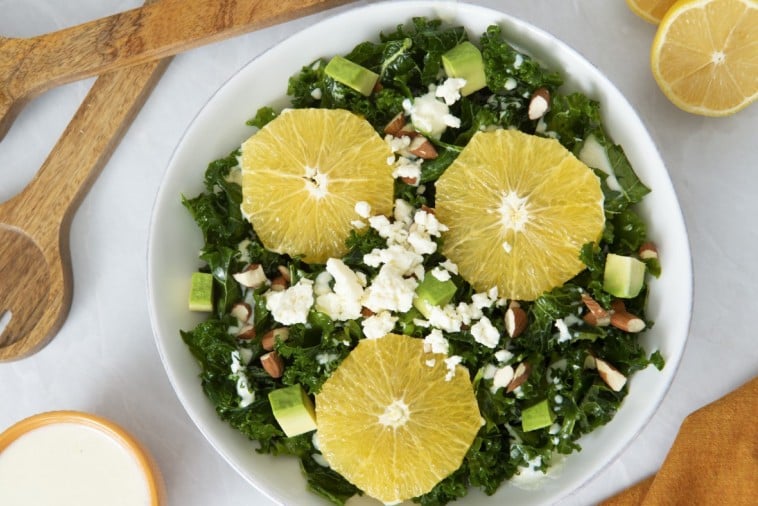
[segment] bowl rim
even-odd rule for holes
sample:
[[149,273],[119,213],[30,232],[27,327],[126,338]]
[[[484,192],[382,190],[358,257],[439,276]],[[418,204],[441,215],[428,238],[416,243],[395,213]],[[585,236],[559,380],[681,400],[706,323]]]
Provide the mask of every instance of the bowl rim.
[[160,470],[151,455],[143,445],[120,425],[108,419],[94,414],[73,410],[55,410],[32,415],[17,422],[9,427],[0,434],[0,454],[23,436],[43,427],[54,425],[73,424],[93,429],[108,437],[108,439],[116,443],[134,458],[147,484],[150,506],[160,506],[165,504],[165,488]]
[[[682,314],[686,316],[677,320],[676,332],[681,336],[675,349],[666,356],[666,368],[662,371],[664,378],[659,382],[660,388],[655,401],[646,405],[644,415],[637,418],[636,429],[623,435],[625,442],[614,450],[613,456],[604,460],[604,465],[571,482],[573,486],[565,488],[551,497],[554,502],[564,499],[587,485],[607,466],[615,462],[649,424],[668,395],[687,345],[692,319],[694,284],[693,261],[687,228],[675,189],[657,146],[644,123],[628,100],[606,75],[584,56],[557,36],[503,10],[460,0],[453,2],[442,2],[431,0],[411,0],[403,3],[410,12],[448,8],[459,9],[468,14],[474,12],[491,14],[494,24],[509,23],[529,32],[529,37],[543,39],[560,46],[561,50],[592,69],[592,83],[599,83],[600,88],[611,92],[614,100],[619,100],[633,115],[632,120],[637,122],[645,135],[643,142],[652,149],[654,157],[660,161],[663,172],[660,182],[671,195],[677,211],[674,216],[667,216],[667,221],[675,221],[682,231],[681,257],[676,260],[682,262],[687,273],[681,290]],[[164,176],[154,201],[148,234],[147,263],[147,277],[150,319],[158,351],[170,382],[177,396],[198,430],[224,460],[263,495],[280,504],[283,497],[255,476],[250,476],[224,449],[220,448],[212,430],[202,424],[200,414],[183,392],[176,375],[173,371],[161,339],[153,283],[155,273],[152,260],[156,229],[158,203],[166,191],[167,182]],[[396,7],[399,2],[386,0],[360,5],[354,5],[349,9],[324,18],[292,34],[262,51],[234,72],[213,92],[188,123],[167,164],[167,168],[174,166],[198,120],[229,84],[237,79],[247,68],[279,46],[318,25],[334,23],[343,18],[354,16],[359,12],[369,16],[374,9],[381,11],[391,5]],[[398,18],[409,22],[411,14],[398,13]],[[609,113],[607,105],[601,111],[605,124]],[[516,44],[519,49],[531,50]]]

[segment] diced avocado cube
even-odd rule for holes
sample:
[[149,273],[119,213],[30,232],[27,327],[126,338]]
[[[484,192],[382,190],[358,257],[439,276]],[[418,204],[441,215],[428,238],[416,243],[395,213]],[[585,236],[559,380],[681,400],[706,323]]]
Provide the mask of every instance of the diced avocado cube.
[[421,283],[417,286],[413,303],[414,306],[424,317],[429,318],[432,306],[443,306],[449,303],[456,292],[457,287],[452,280],[441,281],[435,276],[431,272],[427,272],[424,277]]
[[443,54],[441,58],[444,69],[448,77],[461,78],[467,80],[465,85],[460,91],[462,96],[466,96],[485,87],[487,83],[482,55],[479,49],[469,41],[465,41]]
[[646,268],[645,263],[633,257],[618,255],[610,253],[606,258],[603,289],[610,294],[620,298],[632,298],[638,295],[643,285]]
[[351,88],[365,96],[369,96],[373,90],[379,77],[379,75],[368,69],[341,56],[335,56],[329,62],[324,70],[327,75],[333,79]]
[[550,426],[554,420],[554,416],[546,399],[527,408],[522,411],[522,431],[527,432]]
[[314,407],[311,400],[299,384],[274,390],[269,393],[268,397],[272,410],[274,416],[287,437],[291,437],[315,430],[316,430],[316,419]]
[[213,277],[210,273],[196,272],[192,274],[188,305],[190,311],[209,312],[213,310]]

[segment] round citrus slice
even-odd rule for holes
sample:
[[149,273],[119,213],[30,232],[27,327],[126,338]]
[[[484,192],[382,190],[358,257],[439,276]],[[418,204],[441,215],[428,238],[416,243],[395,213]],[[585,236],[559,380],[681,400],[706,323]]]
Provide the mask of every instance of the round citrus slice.
[[754,0],[680,0],[668,11],[659,25],[651,50],[651,66],[654,77],[664,94],[678,107],[688,112],[709,116],[726,116],[741,110],[758,98],[758,3]]
[[444,355],[425,353],[422,339],[388,333],[383,338],[362,340],[323,385],[316,397],[317,434],[320,448],[329,466],[367,494],[387,504],[393,504],[427,493],[438,483],[459,468],[482,423],[468,371],[457,364],[451,377]]
[[628,7],[636,14],[643,19],[657,25],[668,10],[677,0],[626,0]]
[[497,130],[489,132],[478,132],[436,183],[436,215],[450,229],[443,234],[442,252],[458,266],[460,274],[480,292],[497,287],[501,297],[519,300],[531,300],[569,280],[586,267],[578,257],[583,244],[599,240],[604,227],[603,195],[598,177],[556,140],[527,134],[514,130]]
[[357,202],[369,203],[374,214],[388,214],[392,212],[394,182],[388,158],[392,154],[389,147],[366,120],[346,110],[310,109],[290,109],[283,112],[242,144],[242,209],[266,249],[301,257],[307,263],[323,263],[330,257],[339,258],[347,252],[345,242],[353,226],[351,222],[360,218],[354,209]]

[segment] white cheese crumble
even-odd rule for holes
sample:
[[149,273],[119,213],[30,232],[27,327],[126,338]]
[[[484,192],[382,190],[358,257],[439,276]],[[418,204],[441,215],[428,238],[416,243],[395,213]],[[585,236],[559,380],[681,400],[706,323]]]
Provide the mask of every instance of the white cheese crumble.
[[447,356],[449,352],[449,343],[442,333],[439,329],[432,329],[424,339],[424,351],[428,353],[435,353]]
[[460,91],[466,84],[466,79],[460,78],[447,78],[441,85],[436,88],[435,92],[435,96],[443,99],[447,106],[452,105],[462,97]]
[[484,316],[480,320],[471,327],[471,333],[475,341],[489,348],[495,348],[499,342],[500,338],[500,333],[492,324],[488,317]]
[[354,207],[356,213],[362,218],[366,219],[371,216],[371,207],[369,203],[364,201],[357,201]]
[[266,307],[271,313],[274,319],[278,322],[284,325],[289,325],[301,323],[306,323],[309,311],[314,302],[313,291],[313,281],[303,277],[298,283],[282,291],[269,291],[264,295],[266,299]]
[[382,311],[365,319],[361,323],[363,330],[364,336],[369,339],[376,339],[384,336],[392,331],[398,318],[394,316],[388,311]]
[[317,277],[318,288],[321,293],[316,298],[316,309],[326,314],[332,319],[338,321],[344,321],[360,318],[362,307],[361,301],[364,291],[361,281],[356,274],[340,259],[331,258],[326,261],[326,271],[334,281],[334,287],[326,292],[322,283]]
[[446,358],[444,361],[447,367],[448,371],[445,377],[445,381],[450,381],[455,376],[456,370],[456,366],[461,363],[463,357],[456,355]]
[[445,102],[438,100],[435,96],[435,91],[433,88],[430,92],[419,97],[414,98],[412,102],[408,99],[403,100],[403,107],[406,113],[409,114],[414,127],[418,131],[427,136],[438,140],[448,127],[460,128],[460,119],[450,114],[448,106]]

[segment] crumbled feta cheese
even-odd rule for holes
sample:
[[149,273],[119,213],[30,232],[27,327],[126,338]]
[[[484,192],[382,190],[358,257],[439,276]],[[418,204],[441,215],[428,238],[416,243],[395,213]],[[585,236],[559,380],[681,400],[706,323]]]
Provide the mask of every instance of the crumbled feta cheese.
[[394,207],[394,216],[395,220],[402,223],[407,226],[411,224],[413,220],[413,214],[414,208],[407,202],[401,199],[396,199]]
[[330,316],[333,320],[342,321],[360,318],[362,308],[361,299],[364,292],[361,282],[357,275],[339,259],[331,258],[326,261],[326,270],[334,280],[333,290],[319,295],[316,299],[316,309]]
[[380,271],[365,290],[362,304],[375,313],[386,310],[405,312],[410,310],[418,281],[413,278],[405,278],[402,272],[391,265],[386,264],[381,267]]
[[433,276],[438,280],[442,282],[447,281],[451,279],[450,272],[444,269],[439,267],[435,267],[430,271],[432,276]]
[[439,329],[432,329],[424,339],[424,350],[428,353],[434,353],[448,355],[449,351],[449,343],[442,333]]
[[449,260],[442,261],[439,265],[450,272],[454,274],[458,274],[458,268],[456,264]]
[[420,180],[421,174],[421,165],[423,161],[422,159],[417,159],[413,160],[404,156],[399,156],[395,164],[394,169],[392,174],[393,178],[405,178],[415,180],[416,184]]
[[448,106],[452,105],[461,98],[460,90],[466,85],[466,79],[460,78],[447,78],[442,84],[435,89],[435,96],[443,99]]
[[407,241],[412,247],[415,252],[420,255],[428,255],[434,253],[437,249],[437,243],[430,238],[429,234],[418,230],[412,230],[408,235]]
[[517,86],[517,82],[514,78],[510,77],[508,78],[507,78],[504,84],[504,88],[509,91],[515,89]]
[[498,369],[495,365],[491,364],[488,364],[483,368],[482,373],[482,378],[485,379],[493,379],[495,374]]
[[434,367],[436,364],[436,359],[432,358],[427,360],[426,359],[425,364],[429,367]]
[[500,339],[500,333],[492,324],[490,320],[484,315],[480,320],[471,327],[471,333],[475,340],[477,342],[489,348],[494,348],[498,343]]
[[356,229],[362,229],[366,227],[366,225],[363,221],[357,220],[352,220],[350,223],[352,227],[353,227]]
[[385,141],[391,149],[392,153],[396,153],[405,150],[409,147],[411,142],[411,138],[406,135],[398,137],[387,134],[385,137]]
[[322,90],[319,88],[314,88],[310,93],[313,99],[314,98],[316,100],[320,100],[322,97]]
[[398,318],[394,316],[388,311],[382,311],[365,319],[361,323],[364,335],[367,339],[376,339],[384,336],[392,331]]
[[461,329],[462,322],[454,306],[450,304],[443,307],[432,306],[428,318],[429,325],[440,329],[447,332],[459,332]]
[[[435,97],[434,92],[430,92],[414,99],[412,103],[407,99],[403,101],[403,107],[410,116],[415,129],[427,136],[435,139],[439,139],[448,126],[455,126],[450,124],[455,122],[450,120],[456,118],[449,113],[449,109],[447,105]],[[460,120],[458,125],[456,128],[460,126]]]
[[515,69],[519,69],[523,63],[523,57],[520,53],[516,53],[514,60],[513,67]]
[[331,292],[330,284],[333,279],[331,275],[326,271],[322,271],[316,278],[313,289],[314,295],[319,296]]
[[513,353],[507,350],[498,350],[494,355],[497,360],[502,363],[508,361],[512,359],[514,355]]
[[362,218],[366,219],[371,216],[371,207],[369,203],[364,201],[358,201],[355,205],[354,209],[357,214]]
[[282,291],[268,291],[265,295],[267,308],[271,313],[274,319],[281,324],[288,325],[300,323],[306,323],[309,311],[314,302],[313,291],[313,281],[303,277],[298,283]]
[[444,361],[447,367],[448,371],[445,378],[446,381],[450,381],[455,375],[456,370],[456,366],[461,363],[463,357],[456,355],[446,358]]

